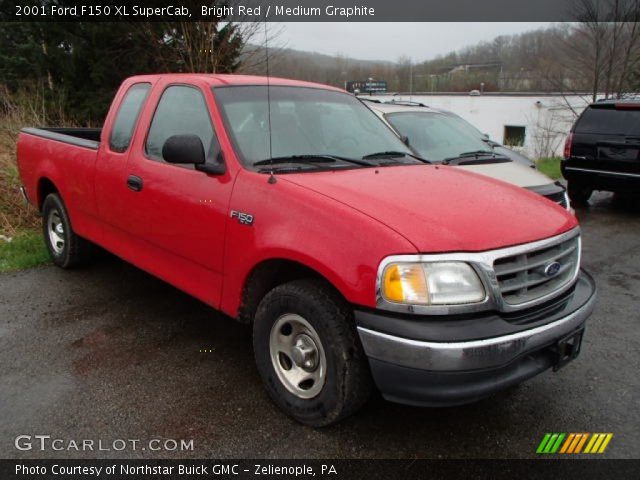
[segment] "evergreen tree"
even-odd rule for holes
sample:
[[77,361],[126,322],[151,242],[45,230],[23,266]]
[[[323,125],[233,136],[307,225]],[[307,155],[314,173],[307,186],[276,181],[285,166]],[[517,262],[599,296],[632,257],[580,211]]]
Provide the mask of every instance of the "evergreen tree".
[[136,74],[174,72],[230,73],[238,68],[245,40],[237,24],[213,22],[71,22],[67,23],[7,22],[0,26],[0,82],[12,91],[25,88],[38,88],[48,101],[62,102],[65,115],[82,124],[101,124],[115,92],[125,78]]

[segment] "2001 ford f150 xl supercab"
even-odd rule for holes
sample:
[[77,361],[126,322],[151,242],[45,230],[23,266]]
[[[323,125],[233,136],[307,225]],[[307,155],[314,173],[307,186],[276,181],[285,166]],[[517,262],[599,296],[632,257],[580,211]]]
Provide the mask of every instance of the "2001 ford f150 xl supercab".
[[374,385],[390,400],[419,405],[450,405],[474,401],[553,367],[559,368],[578,354],[587,317],[593,312],[595,284],[580,268],[580,233],[574,216],[541,196],[487,177],[428,162],[415,156],[383,122],[349,93],[331,87],[281,79],[244,76],[183,74],[139,76],[127,79],[118,91],[102,129],[24,129],[18,139],[18,163],[26,197],[42,212],[45,241],[56,265],[70,267],[84,261],[95,243],[235,318],[252,324],[255,361],[268,393],[285,412],[307,425],[320,426],[334,423],[359,409]]

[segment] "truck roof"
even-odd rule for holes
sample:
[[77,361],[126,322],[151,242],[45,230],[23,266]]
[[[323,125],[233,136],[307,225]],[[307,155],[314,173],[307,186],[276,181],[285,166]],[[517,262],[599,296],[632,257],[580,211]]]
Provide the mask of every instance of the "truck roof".
[[190,80],[204,81],[208,83],[212,86],[219,86],[236,85],[287,86],[317,88],[342,92],[346,92],[342,89],[318,83],[287,79],[276,77],[257,76],[251,75],[225,74],[184,73],[183,73],[172,73],[168,74],[139,75],[129,78],[133,81],[146,81],[157,80],[161,78],[182,82]]

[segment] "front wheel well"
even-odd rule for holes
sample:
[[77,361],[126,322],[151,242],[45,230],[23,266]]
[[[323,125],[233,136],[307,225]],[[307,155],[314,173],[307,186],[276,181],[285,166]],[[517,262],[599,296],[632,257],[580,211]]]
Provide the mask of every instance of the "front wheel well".
[[52,193],[58,193],[58,190],[54,183],[49,179],[44,177],[38,181],[37,198],[38,205],[36,206],[41,213],[44,201],[47,196]]
[[242,293],[241,303],[238,312],[237,319],[243,323],[251,323],[255,315],[258,306],[267,293],[277,286],[296,280],[305,279],[319,279],[342,297],[342,295],[324,276],[313,269],[295,261],[283,259],[270,259],[262,262],[254,267],[246,279]]

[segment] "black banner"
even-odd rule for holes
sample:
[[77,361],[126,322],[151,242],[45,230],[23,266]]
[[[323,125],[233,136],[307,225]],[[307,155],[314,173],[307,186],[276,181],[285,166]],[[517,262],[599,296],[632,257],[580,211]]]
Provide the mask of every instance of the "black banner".
[[[460,21],[487,22],[517,21],[524,22],[557,21],[576,21],[578,4],[573,0],[419,0],[335,0],[328,2],[313,0],[181,0],[174,2],[170,1],[140,0],[136,2],[127,2],[123,0],[113,2],[52,0],[0,0],[0,21],[66,22],[79,20],[88,21],[213,21],[218,20],[255,22],[259,21],[298,22],[434,22]],[[615,2],[601,2],[598,8],[603,20],[608,18]],[[619,0],[623,3],[635,0]]]
[[82,480],[99,479],[137,480],[162,479],[199,480],[208,479],[282,479],[287,478],[312,479],[447,479],[463,478],[472,479],[530,479],[534,478],[559,479],[636,479],[640,477],[640,460],[414,460],[190,460],[0,460],[0,476],[1,480],[26,479]]

